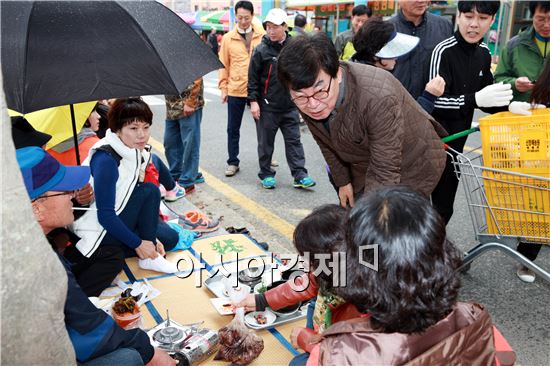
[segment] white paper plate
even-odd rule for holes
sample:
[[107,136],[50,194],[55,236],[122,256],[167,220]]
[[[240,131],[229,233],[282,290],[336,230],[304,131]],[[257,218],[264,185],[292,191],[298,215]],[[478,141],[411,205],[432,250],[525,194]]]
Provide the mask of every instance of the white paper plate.
[[212,304],[216,310],[220,315],[234,315],[234,310],[232,306],[228,306],[226,305],[231,305],[231,300],[224,298],[211,298],[210,300]]
[[[246,314],[244,319],[246,323],[250,326],[254,328],[259,327],[266,327],[274,323],[276,319],[277,318],[275,314],[268,310],[266,310],[261,312],[257,311]],[[263,314],[266,318],[266,323],[264,324],[259,324],[256,319],[255,316],[259,314]]]

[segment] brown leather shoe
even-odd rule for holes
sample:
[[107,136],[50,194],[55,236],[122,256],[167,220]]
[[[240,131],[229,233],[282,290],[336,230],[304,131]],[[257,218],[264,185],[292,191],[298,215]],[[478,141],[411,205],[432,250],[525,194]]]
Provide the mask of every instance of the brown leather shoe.
[[225,171],[225,176],[229,176],[227,177],[234,176],[239,170],[239,166],[232,165],[228,165]]

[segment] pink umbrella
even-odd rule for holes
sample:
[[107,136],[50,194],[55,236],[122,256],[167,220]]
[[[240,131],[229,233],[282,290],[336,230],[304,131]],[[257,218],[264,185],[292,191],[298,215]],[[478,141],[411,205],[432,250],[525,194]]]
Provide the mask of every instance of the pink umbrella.
[[183,21],[190,25],[191,25],[195,23],[196,19],[195,20],[196,14],[194,13],[176,13]]
[[223,14],[223,15],[220,19],[220,23],[229,23],[230,17],[230,12],[228,11]]

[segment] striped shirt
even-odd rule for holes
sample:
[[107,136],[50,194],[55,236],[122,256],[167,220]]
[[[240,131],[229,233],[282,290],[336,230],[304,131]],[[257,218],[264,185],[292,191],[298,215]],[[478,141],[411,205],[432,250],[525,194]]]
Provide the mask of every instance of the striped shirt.
[[490,69],[491,63],[491,56],[487,46],[483,43],[472,44],[465,41],[457,30],[453,36],[440,42],[433,50],[429,65],[429,79],[439,75],[445,80],[446,84],[444,94],[436,100],[434,110],[432,114],[450,134],[456,133],[470,128],[474,112],[477,107],[475,100],[475,93],[493,83],[493,76]]

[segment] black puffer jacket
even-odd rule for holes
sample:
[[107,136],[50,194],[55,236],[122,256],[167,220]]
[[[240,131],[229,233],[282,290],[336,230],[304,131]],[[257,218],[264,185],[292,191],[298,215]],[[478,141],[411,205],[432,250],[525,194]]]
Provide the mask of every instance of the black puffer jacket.
[[274,112],[287,112],[296,108],[290,97],[288,90],[281,85],[277,77],[277,63],[280,52],[292,36],[288,35],[282,44],[277,42],[272,42],[267,35],[263,36],[262,41],[255,49],[249,65],[248,76],[248,99],[259,103],[262,110]]

